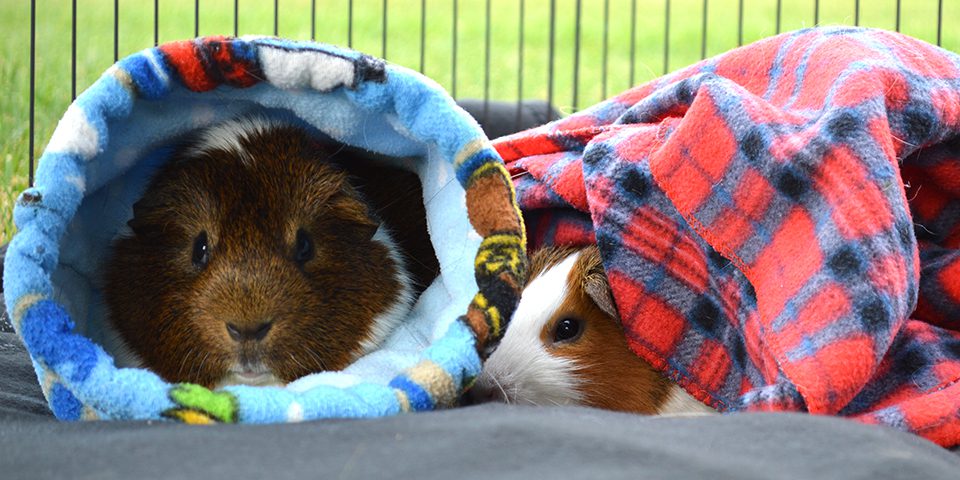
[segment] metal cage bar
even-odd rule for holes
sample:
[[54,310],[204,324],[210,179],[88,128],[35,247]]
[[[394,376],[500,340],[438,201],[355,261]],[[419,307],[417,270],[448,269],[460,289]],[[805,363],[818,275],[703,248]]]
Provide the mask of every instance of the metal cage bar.
[[491,33],[492,27],[491,4],[491,0],[486,0],[485,7],[485,24],[484,47],[484,71],[483,94],[483,110],[481,122],[485,126],[488,122],[489,117],[490,87],[491,57]]
[[552,107],[554,96],[554,87],[555,51],[556,17],[556,0],[550,0],[549,21],[548,71],[547,90],[548,88],[547,101],[547,113],[546,117],[548,121],[552,120],[553,112]]
[[[114,0],[113,15],[113,59],[115,63],[119,58],[119,0]],[[33,20],[32,23],[36,23]]]
[[354,8],[354,4],[353,0],[349,0],[348,3],[348,48],[352,48],[353,44],[353,22]]
[[420,54],[419,63],[419,72],[424,74],[425,66],[426,42],[426,0],[421,0],[420,35],[420,45],[419,50]]
[[76,54],[77,38],[77,5],[76,0],[72,0],[71,17],[71,101],[76,99],[77,75],[77,58]]
[[943,0],[938,0],[937,23],[937,27],[936,42],[937,46],[942,46],[942,34],[943,4]]
[[895,24],[895,30],[900,33],[901,25],[901,0],[897,0],[896,3],[896,12],[895,17],[896,15]]
[[451,67],[451,95],[453,98],[457,98],[456,90],[457,88],[457,64],[458,42],[458,12],[459,0],[454,0],[453,3],[452,26],[452,44]]
[[387,59],[388,31],[388,4],[387,0],[382,0],[381,27],[381,58]]
[[572,88],[572,108],[574,112],[578,110],[579,90],[580,58],[581,48],[582,4],[581,0],[577,0],[575,4],[575,22],[574,45],[573,75]]
[[[342,38],[328,38],[330,7],[346,4],[346,12],[339,11],[346,19],[346,44],[350,48],[379,34],[381,57],[409,60],[423,74],[429,61],[447,53],[443,38],[429,28],[444,21],[429,22],[447,5],[450,9],[449,78],[447,85],[453,97],[464,95],[483,95],[483,123],[489,122],[490,103],[506,93],[498,76],[507,75],[516,93],[516,123],[519,127],[523,116],[523,101],[532,88],[544,88],[537,96],[548,101],[547,118],[557,98],[570,98],[570,104],[560,108],[576,112],[582,106],[607,97],[625,79],[630,86],[637,81],[638,69],[655,62],[659,54],[663,74],[671,70],[671,60],[688,59],[699,46],[699,58],[706,58],[712,46],[722,43],[724,28],[736,30],[736,47],[753,40],[757,22],[767,21],[752,12],[750,2],[738,0],[735,15],[728,18],[710,10],[710,0],[702,0],[699,13],[679,11],[671,0],[630,0],[628,17],[619,15],[609,0],[601,2],[565,1],[559,6],[557,0],[540,3],[516,2],[516,17],[510,20],[509,12],[501,12],[503,3],[492,0],[474,3],[436,0],[410,0],[419,7],[412,24],[419,28],[418,53],[390,50],[390,28],[399,33],[407,24],[393,16],[406,14],[402,8],[391,8],[391,0],[382,0],[371,14],[370,1],[339,0],[301,1],[300,8],[309,9],[309,22],[294,30],[286,16],[280,21],[280,0],[274,0],[270,6],[252,4],[244,8],[272,8],[272,32],[308,32],[310,39],[337,43]],[[37,99],[38,91],[37,50],[38,14],[36,0],[30,2],[29,166],[28,179],[33,184],[37,129]],[[812,5],[814,25],[822,22],[821,0],[775,0],[774,31],[796,27],[795,19],[797,6]],[[78,0],[70,0],[70,98],[75,100],[82,82],[78,64],[79,29],[86,31],[79,21]],[[935,14],[926,9],[932,22],[925,38],[939,45],[957,48],[957,36],[944,31],[944,0],[937,0]],[[497,60],[512,41],[501,42],[498,23],[516,21],[516,72],[505,71]],[[103,8],[112,10],[103,23],[112,22],[113,58],[115,62],[126,49],[120,47],[120,0],[115,0]],[[856,25],[874,23],[869,13],[876,3],[853,0],[853,17],[844,20]],[[896,0],[891,19],[893,28],[900,32],[913,13],[912,4]],[[153,0],[152,7],[152,45],[161,43],[160,0]],[[526,83],[527,63],[541,63],[546,63],[546,78]],[[531,44],[529,22],[538,22],[546,32],[546,45]],[[193,35],[200,35],[201,0],[193,0]],[[232,35],[239,35],[240,0],[232,0]],[[661,46],[649,40],[654,33],[647,30],[662,20]],[[472,22],[480,19],[482,7],[483,29],[460,25],[461,16]],[[689,42],[692,22],[699,23],[700,43]],[[380,32],[366,27],[379,10]],[[207,9],[204,16],[208,31],[216,23]],[[137,34],[131,34],[125,46],[140,48],[148,45],[135,45]],[[479,53],[482,34],[483,61],[478,63],[473,48]],[[558,41],[572,41],[572,49],[558,45]],[[169,3],[189,4],[190,0],[164,0]],[[557,69],[570,67],[569,76]],[[131,11],[142,7],[125,4]],[[649,50],[661,50],[651,58]],[[293,7],[284,3],[285,12]],[[477,38],[460,37],[474,34]],[[545,54],[547,58],[530,56]],[[624,1],[617,8],[627,7]]]
[[609,19],[610,7],[609,0],[604,0],[603,15],[603,30],[602,51],[601,92],[601,98],[606,98],[608,89],[609,52]]
[[744,1],[740,0],[738,2],[737,27],[737,45],[738,47],[743,45],[743,27]]
[[670,25],[670,0],[665,0],[664,28],[663,57],[663,74],[666,74],[669,70]]
[[777,34],[781,33],[782,15],[782,0],[777,0],[776,4],[775,27],[775,31]]
[[631,12],[630,16],[631,20],[630,38],[629,67],[629,85],[635,85],[636,61],[636,46],[637,38],[636,40],[637,26],[637,0],[631,0]]
[[515,120],[515,130],[519,130],[522,123],[522,100],[523,96],[524,62],[524,48],[525,26],[525,0],[519,0],[518,22],[518,50],[517,55],[518,61],[517,94]]
[[700,60],[706,58],[707,40],[707,29],[708,7],[708,0],[703,0],[702,5],[701,28],[701,39]]
[[29,92],[29,156],[28,165],[29,169],[28,178],[28,185],[33,186],[34,182],[34,174],[35,170],[34,166],[35,134],[35,113],[36,95],[35,88],[36,80],[35,76],[36,68],[36,0],[31,0],[30,9],[30,69]]

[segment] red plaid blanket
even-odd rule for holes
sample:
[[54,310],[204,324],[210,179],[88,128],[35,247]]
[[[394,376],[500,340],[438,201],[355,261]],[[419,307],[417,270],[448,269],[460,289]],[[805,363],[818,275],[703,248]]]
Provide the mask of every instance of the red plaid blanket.
[[840,415],[911,431],[947,447],[960,444],[960,114],[960,56],[894,32],[827,27],[784,34],[726,53],[633,89],[576,115],[494,142],[514,177],[532,248],[551,243],[599,245],[631,348],[697,397],[722,411],[783,410]]

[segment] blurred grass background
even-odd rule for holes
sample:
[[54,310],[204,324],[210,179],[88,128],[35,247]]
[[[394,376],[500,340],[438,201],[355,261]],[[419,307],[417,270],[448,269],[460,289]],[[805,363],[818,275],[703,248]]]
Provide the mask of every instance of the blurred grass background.
[[[35,154],[38,159],[61,114],[73,99],[73,78],[78,95],[113,63],[115,50],[120,57],[154,45],[154,21],[159,42],[216,34],[237,34],[273,34],[275,21],[279,36],[345,45],[424,72],[460,98],[489,98],[498,100],[547,99],[551,0],[490,0],[490,83],[484,84],[488,0],[278,0],[274,2],[263,0],[236,0],[239,13],[235,18],[233,0],[76,0],[76,68],[71,67],[73,4],[70,0],[36,0]],[[937,16],[942,16],[941,45],[960,52],[960,0],[820,0],[581,0],[579,65],[576,97],[573,89],[578,0],[555,0],[553,102],[564,114],[588,106],[636,84],[710,56],[776,33],[815,25],[815,14],[820,25],[860,25],[895,30],[897,3],[901,9],[900,31],[931,43],[938,42]],[[28,183],[31,1],[0,0],[0,118],[2,174],[0,181],[0,243],[5,243],[14,232],[11,211],[16,196]],[[635,22],[634,63],[631,69],[631,24]],[[523,4],[523,57],[518,56]],[[454,27],[456,22],[456,75],[454,80]],[[421,66],[421,27],[426,37]],[[604,82],[604,43],[607,47],[606,78]],[[742,37],[737,31],[742,10]],[[518,86],[522,62],[522,91]],[[352,11],[353,28],[347,28]],[[311,4],[316,9],[311,24]],[[114,43],[114,23],[118,26]]]

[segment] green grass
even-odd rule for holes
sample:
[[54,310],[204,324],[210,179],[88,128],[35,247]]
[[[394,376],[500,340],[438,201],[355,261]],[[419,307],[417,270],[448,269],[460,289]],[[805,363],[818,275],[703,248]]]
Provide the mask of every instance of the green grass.
[[[607,91],[602,80],[604,23],[604,0],[583,0],[578,96],[573,98],[575,0],[556,0],[554,102],[565,114],[594,103],[635,84],[664,73],[664,0],[637,0],[635,70],[630,72],[630,0],[609,0]],[[10,214],[15,195],[27,185],[28,170],[30,2],[23,0],[0,0],[0,86],[0,142],[3,165],[0,194],[0,242],[6,242],[14,230]],[[518,93],[519,0],[492,0],[490,95],[491,99],[547,98],[548,86],[549,0],[526,0],[524,24],[523,91]],[[485,0],[459,0],[458,7],[457,75],[455,89],[452,76],[453,52],[453,0],[427,0],[426,41],[424,72],[461,98],[484,96]],[[71,3],[65,0],[37,0],[36,66],[36,154],[38,158],[58,119],[71,101]],[[113,1],[88,0],[77,2],[77,93],[88,87],[113,61]],[[421,0],[392,0],[388,1],[386,58],[393,62],[420,69]],[[703,0],[672,0],[668,70],[672,70],[700,60]],[[120,57],[153,45],[153,3],[145,0],[120,0],[118,53]],[[737,46],[738,0],[711,0],[708,9],[706,55],[713,55]],[[354,0],[353,48],[378,56],[382,54],[383,0]],[[194,2],[190,0],[159,0],[159,38],[162,42],[194,36]],[[348,0],[316,0],[316,40],[347,45]],[[901,31],[935,44],[937,0],[902,0]],[[776,0],[744,0],[744,44],[776,33]],[[299,39],[310,39],[310,0],[279,0],[279,35]],[[232,0],[201,0],[199,19],[199,35],[232,34],[234,18]],[[240,0],[239,34],[273,34],[273,2],[262,0]],[[894,29],[895,0],[861,1],[860,25]],[[814,25],[814,0],[782,0],[782,31]],[[960,52],[960,33],[956,27],[960,14],[960,0],[944,0],[942,45]],[[820,24],[854,24],[854,1],[820,1]]]

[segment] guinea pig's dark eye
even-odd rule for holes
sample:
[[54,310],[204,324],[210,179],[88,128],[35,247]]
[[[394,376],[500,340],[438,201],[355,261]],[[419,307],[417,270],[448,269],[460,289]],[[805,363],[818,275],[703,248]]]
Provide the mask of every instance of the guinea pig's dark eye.
[[192,254],[192,262],[195,267],[202,268],[206,266],[209,261],[210,255],[210,251],[208,243],[208,237],[206,232],[202,231],[194,240]]
[[304,229],[298,229],[295,242],[294,259],[298,264],[302,265],[314,257],[315,250],[314,248],[314,244],[309,234]]
[[560,320],[556,323],[554,331],[554,342],[565,342],[574,340],[578,338],[582,332],[583,328],[582,321],[578,319],[566,317]]

